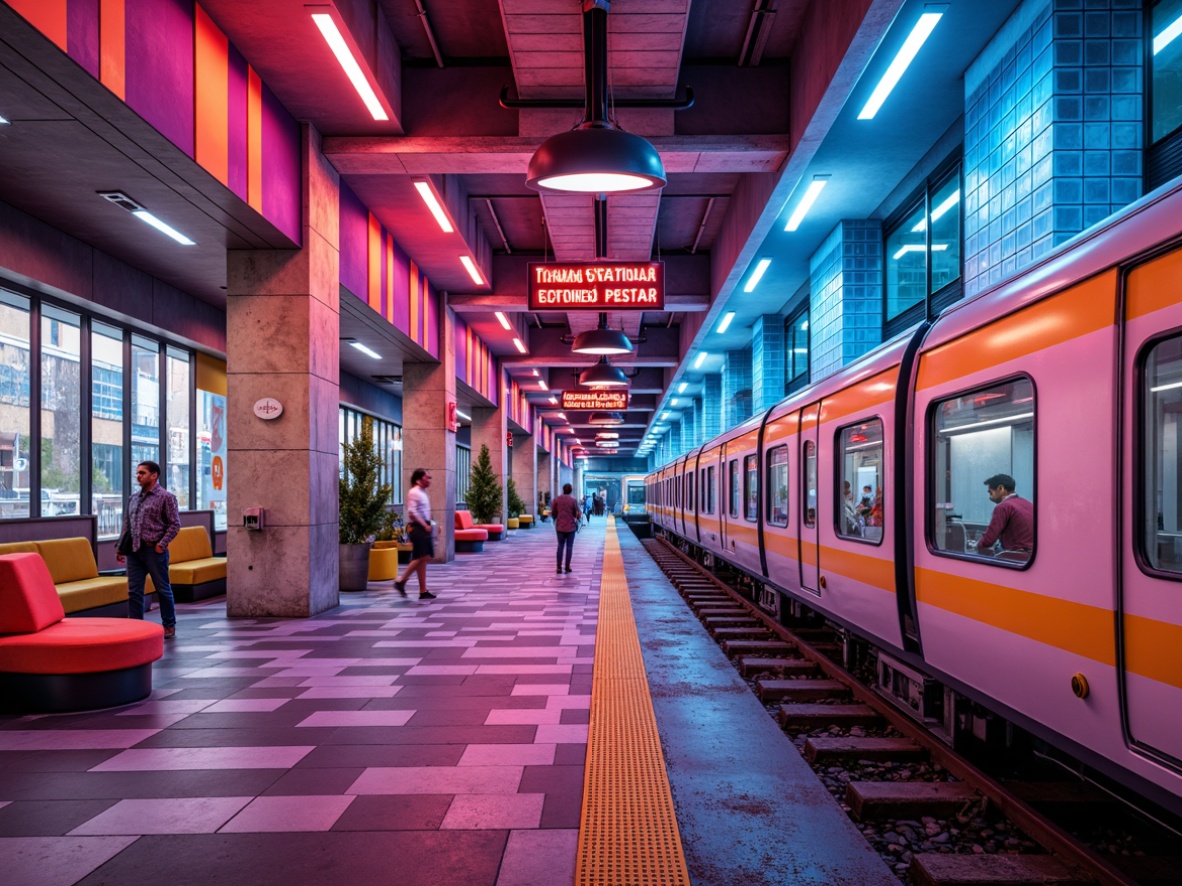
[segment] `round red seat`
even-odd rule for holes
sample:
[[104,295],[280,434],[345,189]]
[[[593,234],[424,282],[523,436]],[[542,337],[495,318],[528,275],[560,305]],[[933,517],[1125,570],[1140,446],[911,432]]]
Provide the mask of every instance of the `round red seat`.
[[0,671],[11,673],[36,674],[77,674],[102,672],[140,666],[161,658],[163,653],[163,628],[160,624],[132,619],[108,618],[78,618],[63,620],[34,633],[0,636]]

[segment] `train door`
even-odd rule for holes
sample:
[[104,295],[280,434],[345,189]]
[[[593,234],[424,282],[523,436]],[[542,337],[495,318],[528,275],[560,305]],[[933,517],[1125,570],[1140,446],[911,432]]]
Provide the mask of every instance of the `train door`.
[[821,498],[818,493],[819,417],[820,403],[803,408],[801,416],[801,430],[799,438],[800,454],[800,501],[797,509],[800,545],[801,588],[821,596],[822,591],[819,535]]
[[1121,461],[1125,536],[1133,545],[1123,544],[1120,595],[1121,662],[1128,741],[1135,747],[1164,765],[1182,770],[1182,734],[1176,717],[1162,715],[1167,711],[1182,711],[1182,582],[1182,308],[1177,299],[1177,281],[1182,278],[1182,251],[1177,251],[1132,270],[1126,282],[1125,366],[1122,443],[1126,457]]

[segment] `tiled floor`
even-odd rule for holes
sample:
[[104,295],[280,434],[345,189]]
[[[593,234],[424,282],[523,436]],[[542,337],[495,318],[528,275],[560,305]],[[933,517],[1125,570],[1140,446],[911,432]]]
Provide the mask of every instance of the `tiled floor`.
[[151,699],[120,709],[71,715],[0,718],[0,880],[13,884],[283,883],[551,886],[573,882],[605,521],[600,518],[577,536],[572,575],[553,575],[554,532],[548,523],[429,570],[433,602],[401,598],[388,585],[342,599],[341,607],[310,620],[227,620],[222,599],[181,607],[178,636],[156,667]]

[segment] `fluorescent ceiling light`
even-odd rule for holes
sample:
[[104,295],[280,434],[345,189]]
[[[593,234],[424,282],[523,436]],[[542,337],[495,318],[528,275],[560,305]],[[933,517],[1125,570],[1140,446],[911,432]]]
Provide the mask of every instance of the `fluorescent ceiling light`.
[[815,176],[786,224],[785,231],[792,232],[797,230],[828,181],[829,175],[820,176]]
[[530,374],[534,377],[540,377],[540,373],[538,369],[533,369]]
[[1176,389],[1182,387],[1182,382],[1176,382],[1174,383],[1164,384],[1159,386],[1151,387],[1150,391],[1154,393]]
[[708,353],[704,351],[700,352],[693,365],[693,368],[696,369],[700,368],[705,359],[708,355]]
[[688,386],[688,382],[681,382],[678,387],[678,394],[684,393]]
[[474,282],[478,285],[484,285],[485,282],[479,270],[471,258],[466,255],[461,255],[460,260]]
[[557,398],[552,396],[549,399],[550,404],[555,405],[559,402]]
[[500,311],[495,311],[494,315],[504,330],[508,331],[512,329],[511,324],[504,313]]
[[142,209],[133,211],[133,215],[169,237],[181,245],[195,245],[195,241],[192,240],[145,210]]
[[[716,329],[716,332],[720,334],[726,331],[736,315],[735,311],[729,311],[724,316],[722,321]],[[749,292],[758,281],[757,277],[753,276],[753,282],[749,282],[748,286],[752,287],[745,290]],[[761,278],[762,272],[757,268],[756,274]],[[760,263],[767,262],[770,264],[770,259],[764,259]]]
[[675,397],[676,398],[672,398],[671,403],[672,407],[678,405],[679,400]]
[[[934,222],[960,201],[960,191],[958,188],[954,193],[944,200],[931,214],[931,221]],[[927,219],[923,218],[910,230],[917,233],[924,231],[927,226]]]
[[414,186],[444,233],[453,233],[454,229],[450,220],[438,200],[430,183],[426,181],[415,181]]
[[938,433],[941,435],[949,435],[956,434],[969,429],[1005,423],[1016,423],[1021,420],[1033,418],[1034,412],[1025,413],[993,419],[985,420],[959,426],[940,429]]
[[513,343],[519,352],[523,354],[527,353],[527,349],[519,337],[513,337]]
[[[771,262],[771,258],[763,258],[757,263],[756,267],[744,288],[744,292],[748,293],[752,292],[759,283]],[[723,327],[717,331],[723,332],[728,321],[724,321]],[[733,318],[733,312],[729,315]]]
[[[907,253],[916,252],[925,252],[926,248],[924,244],[905,244],[891,257],[895,260],[897,260]],[[933,252],[944,251],[948,249],[948,244],[944,243],[932,244],[931,249]]]
[[1153,39],[1153,54],[1156,55],[1163,50],[1178,37],[1182,34],[1182,15],[1180,15]]
[[470,422],[471,421],[471,417],[463,412],[457,409],[456,413],[458,417]]
[[663,420],[667,420],[670,416],[670,412],[666,411],[660,414],[660,418]]
[[890,94],[931,33],[943,14],[943,7],[929,7],[929,11],[923,13],[872,93],[866,104],[858,115],[859,120],[872,119]]
[[8,125],[11,121],[6,118],[0,115],[0,125]]
[[381,355],[360,342],[356,341],[350,341],[349,344],[356,349],[374,359],[381,359]]
[[374,119],[380,121],[385,121],[389,119],[377,96],[354,57],[331,15],[327,13],[313,13],[312,17],[338,61]]
[[546,383],[543,379],[539,378],[537,382],[541,390],[546,391],[549,389]]
[[555,414],[559,418],[563,420],[567,420],[567,417],[564,412],[559,412]]

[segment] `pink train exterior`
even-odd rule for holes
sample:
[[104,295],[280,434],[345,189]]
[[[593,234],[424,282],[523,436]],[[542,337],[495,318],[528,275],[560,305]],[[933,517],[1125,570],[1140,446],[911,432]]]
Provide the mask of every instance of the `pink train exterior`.
[[[1096,231],[1078,237],[1023,274],[948,310],[931,325],[907,332],[848,367],[648,475],[645,504],[654,525],[764,581],[767,593],[797,599],[870,640],[891,655],[987,706],[1175,812],[1182,812],[1182,574],[1147,568],[1138,548],[1138,453],[1147,445],[1139,428],[1144,385],[1140,367],[1149,348],[1182,332],[1182,186],[1151,193]],[[1033,557],[1018,569],[946,554],[933,540],[932,405],[1013,378],[1033,384],[1036,544]],[[882,422],[882,537],[871,544],[838,532],[838,433],[859,421]],[[768,453],[782,445],[787,458],[788,513],[769,520]],[[805,448],[811,441],[816,455],[816,501],[802,498]],[[741,481],[753,469],[759,478],[752,501],[730,489],[729,472],[736,469]],[[731,516],[731,494],[739,494],[737,515]],[[1080,676],[1089,690],[1079,697]]]

